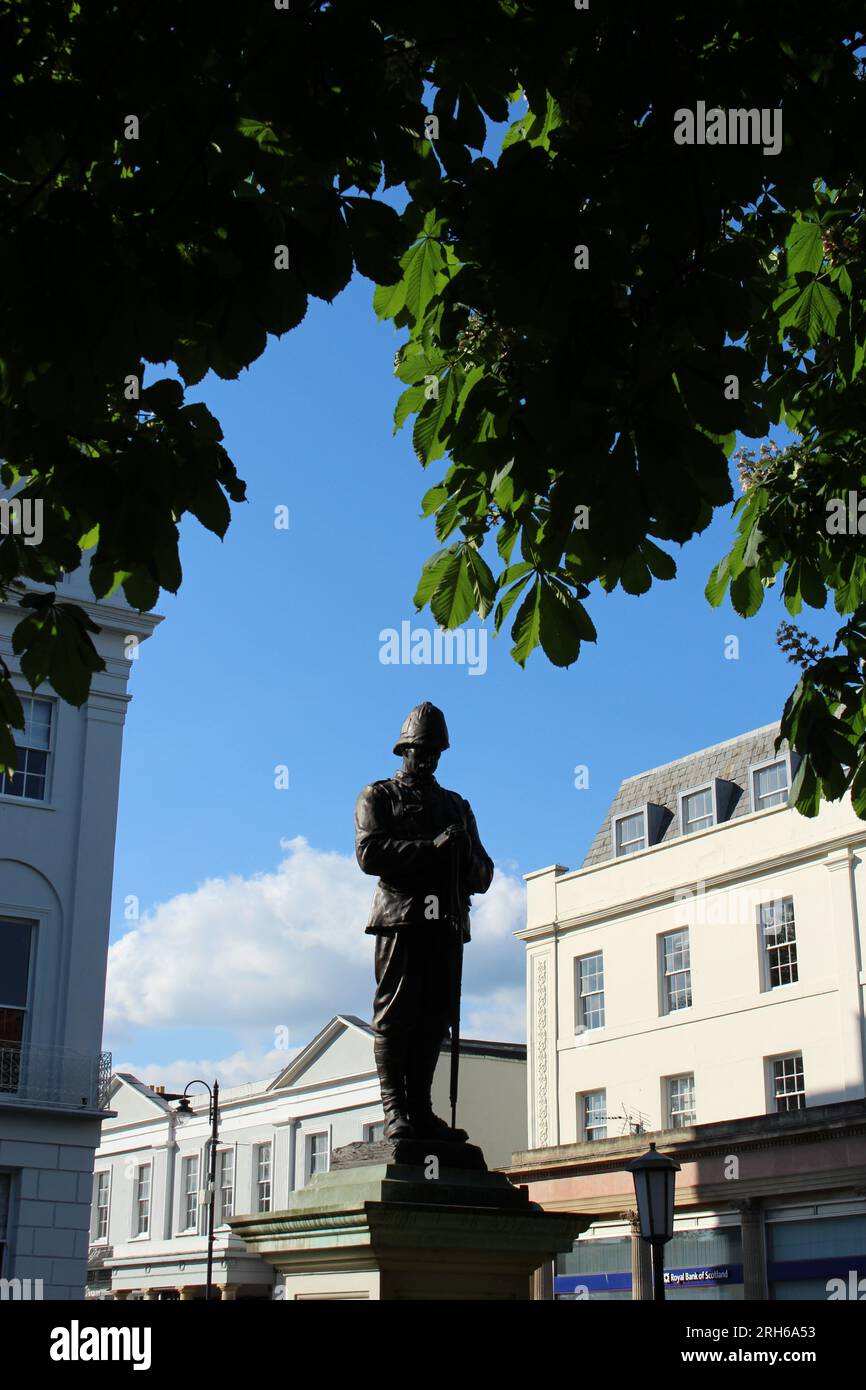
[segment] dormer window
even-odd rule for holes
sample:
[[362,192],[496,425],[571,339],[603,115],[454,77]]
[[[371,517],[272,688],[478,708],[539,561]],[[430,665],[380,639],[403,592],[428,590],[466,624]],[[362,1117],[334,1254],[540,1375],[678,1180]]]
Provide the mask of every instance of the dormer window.
[[682,834],[687,835],[710,827],[715,824],[715,810],[712,784],[703,788],[684,794],[681,799],[681,818]]
[[671,818],[670,812],[663,806],[653,803],[647,803],[624,814],[613,818],[613,840],[615,857],[622,857],[648,848],[658,842]]
[[752,803],[754,811],[764,810],[787,802],[790,783],[788,757],[784,756],[768,763],[755,767],[751,770],[752,788]]
[[617,858],[647,848],[646,813],[645,808],[628,815],[618,818],[615,823],[616,833],[616,852]]

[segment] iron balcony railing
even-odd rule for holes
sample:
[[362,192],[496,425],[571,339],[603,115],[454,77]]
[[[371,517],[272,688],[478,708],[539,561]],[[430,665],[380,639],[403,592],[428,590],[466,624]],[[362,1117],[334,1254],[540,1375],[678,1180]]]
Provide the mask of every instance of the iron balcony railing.
[[105,1110],[108,1106],[111,1077],[111,1053],[83,1054],[63,1047],[2,1043],[0,1047],[0,1105],[7,1098],[16,1098],[22,1101],[53,1104],[86,1109]]

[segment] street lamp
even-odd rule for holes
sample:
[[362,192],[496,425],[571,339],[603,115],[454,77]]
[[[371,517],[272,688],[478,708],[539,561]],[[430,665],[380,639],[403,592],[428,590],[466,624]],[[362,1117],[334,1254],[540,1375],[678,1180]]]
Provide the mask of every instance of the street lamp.
[[665,1297],[664,1284],[664,1246],[673,1236],[675,1175],[681,1166],[670,1157],[657,1153],[655,1143],[651,1141],[649,1151],[625,1166],[633,1174],[637,1204],[641,1237],[650,1244],[652,1260],[653,1294],[654,1301],[663,1301]]
[[187,1084],[183,1093],[163,1093],[162,1098],[166,1100],[175,1100],[179,1102],[176,1114],[189,1116],[193,1114],[187,1092],[192,1085],[199,1084],[205,1087],[209,1096],[209,1118],[211,1125],[210,1149],[208,1183],[208,1226],[207,1249],[206,1300],[211,1300],[213,1295],[212,1275],[213,1265],[214,1227],[216,1184],[216,1163],[219,1115],[218,1108],[219,1086],[218,1081],[214,1081],[212,1089],[204,1080],[196,1079]]

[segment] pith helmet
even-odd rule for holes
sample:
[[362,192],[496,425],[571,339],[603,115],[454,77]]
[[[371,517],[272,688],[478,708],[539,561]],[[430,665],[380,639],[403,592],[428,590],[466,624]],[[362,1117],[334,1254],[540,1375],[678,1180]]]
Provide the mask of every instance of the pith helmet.
[[423,702],[411,710],[404,721],[399,738],[393,749],[395,754],[401,755],[407,747],[415,746],[422,743],[435,746],[439,752],[450,747],[445,717],[441,710],[430,702]]

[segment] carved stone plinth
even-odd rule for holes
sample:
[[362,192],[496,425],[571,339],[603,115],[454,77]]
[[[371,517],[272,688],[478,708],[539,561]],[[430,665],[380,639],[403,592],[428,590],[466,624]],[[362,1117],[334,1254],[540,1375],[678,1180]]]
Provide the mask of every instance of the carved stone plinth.
[[355,1142],[333,1150],[330,1164],[331,1170],[344,1169],[373,1164],[427,1166],[433,1156],[442,1167],[487,1172],[487,1166],[481,1149],[472,1143],[422,1139],[418,1140],[383,1140],[372,1142]]
[[[288,1210],[231,1218],[230,1225],[247,1246],[286,1277],[285,1300],[320,1299],[529,1299],[532,1274],[560,1252],[570,1250],[576,1236],[590,1224],[590,1216],[546,1212],[530,1201],[526,1189],[514,1186],[504,1175],[481,1167],[447,1167],[435,1150],[454,1147],[420,1143],[421,1163],[368,1161],[315,1175],[304,1189],[292,1195]],[[345,1146],[377,1150],[379,1145]]]

